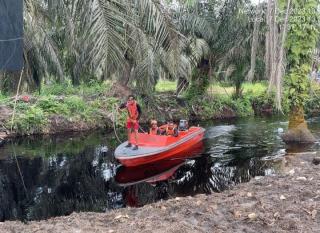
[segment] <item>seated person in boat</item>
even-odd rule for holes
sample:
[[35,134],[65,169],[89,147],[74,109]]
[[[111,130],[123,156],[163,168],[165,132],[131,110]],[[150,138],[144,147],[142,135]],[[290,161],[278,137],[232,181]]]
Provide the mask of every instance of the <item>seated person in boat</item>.
[[120,105],[118,109],[118,110],[122,110],[127,109],[128,114],[127,121],[127,125],[126,123],[127,128],[128,140],[128,145],[125,147],[131,147],[132,145],[130,141],[131,133],[134,131],[136,145],[133,148],[133,150],[137,150],[138,148],[138,134],[139,124],[139,120],[141,113],[141,109],[140,105],[136,102],[135,98],[133,95],[129,95],[128,98],[127,102]]
[[162,135],[166,135],[168,136],[170,135],[176,137],[178,136],[178,130],[177,125],[174,124],[173,121],[169,121],[166,125],[160,126],[160,129],[162,133]]
[[150,125],[151,125],[148,133],[151,135],[161,135],[161,132],[157,124],[157,121],[155,120],[151,120]]

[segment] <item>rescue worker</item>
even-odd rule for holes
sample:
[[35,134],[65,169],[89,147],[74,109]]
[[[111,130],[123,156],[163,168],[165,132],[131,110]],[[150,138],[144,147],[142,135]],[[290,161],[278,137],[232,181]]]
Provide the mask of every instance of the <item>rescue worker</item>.
[[160,127],[160,130],[162,130],[162,134],[165,135],[169,136],[170,135],[176,137],[178,136],[178,130],[177,125],[174,124],[173,121],[169,121],[166,125]]
[[128,141],[128,145],[127,143],[126,147],[132,147],[131,140],[130,141],[132,132],[134,132],[135,140],[135,144],[136,144],[133,148],[133,150],[137,150],[138,148],[138,134],[139,124],[139,120],[141,113],[141,109],[140,105],[136,102],[135,98],[133,95],[129,95],[126,103],[124,103],[119,106],[119,110],[127,109],[128,114],[126,128],[127,126]]
[[150,125],[151,125],[149,130],[149,134],[152,135],[160,135],[161,133],[161,132],[157,124],[157,121],[155,120],[151,120]]

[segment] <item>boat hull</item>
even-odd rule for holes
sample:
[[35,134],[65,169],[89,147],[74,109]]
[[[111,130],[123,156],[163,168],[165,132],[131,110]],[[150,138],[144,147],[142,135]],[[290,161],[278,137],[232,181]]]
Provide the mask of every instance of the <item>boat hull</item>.
[[[192,133],[192,135],[185,137],[186,139],[183,138],[175,143],[169,145],[163,149],[154,152],[143,154],[138,154],[130,156],[126,155],[127,156],[122,156],[119,152],[115,155],[117,160],[123,165],[127,167],[131,167],[140,166],[140,165],[153,163],[161,160],[172,159],[187,158],[201,152],[203,147],[202,142],[204,134],[204,129],[199,127],[199,130]],[[143,146],[142,149],[143,151]]]

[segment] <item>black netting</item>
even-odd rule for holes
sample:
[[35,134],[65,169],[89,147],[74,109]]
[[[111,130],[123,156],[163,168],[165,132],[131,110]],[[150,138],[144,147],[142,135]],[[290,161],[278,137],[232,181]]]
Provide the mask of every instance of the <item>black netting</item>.
[[0,70],[16,71],[22,69],[23,61],[23,39],[22,41],[23,33],[23,5],[22,0],[0,0]]

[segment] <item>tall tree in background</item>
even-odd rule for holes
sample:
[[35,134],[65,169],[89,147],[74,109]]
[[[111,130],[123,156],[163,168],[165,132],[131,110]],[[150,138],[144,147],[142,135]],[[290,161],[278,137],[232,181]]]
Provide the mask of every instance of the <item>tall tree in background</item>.
[[289,72],[285,80],[288,91],[288,99],[290,104],[289,125],[289,129],[282,139],[287,142],[308,143],[316,141],[315,139],[308,129],[307,124],[304,118],[304,103],[308,96],[308,92],[310,83],[307,78],[310,74],[312,65],[312,52],[316,47],[319,35],[319,15],[318,8],[319,0],[292,0],[292,9],[289,21],[290,23],[290,27],[288,33],[287,43],[288,53],[287,55],[288,67]]
[[275,14],[276,0],[268,0],[267,4],[266,17],[266,23],[267,27],[266,31],[265,50],[266,50],[265,57],[265,76],[269,81],[269,89],[274,83],[271,76],[272,71],[272,67],[275,50],[274,45],[277,38],[277,33],[275,36],[275,24],[273,23],[275,19]]
[[[223,1],[209,0],[207,1],[179,1],[184,3],[178,10],[176,19],[180,32],[189,37],[194,38],[202,39],[207,42],[209,49],[207,56],[201,62],[193,73],[193,77],[190,81],[192,87],[201,86],[201,93],[206,93],[203,88],[207,82],[203,82],[199,79],[204,79],[211,80],[213,77],[217,79],[222,78],[235,86],[236,90],[236,97],[241,96],[241,86],[247,76],[250,66],[250,54],[252,43],[256,44],[259,40],[258,26],[256,23],[255,41],[251,43],[254,24],[252,18],[257,16],[250,14],[253,12],[252,3],[241,0],[229,0]],[[256,61],[259,55],[257,47],[253,46],[256,56],[252,59]],[[178,87],[186,80],[181,77]]]
[[257,51],[259,43],[259,39],[260,25],[262,14],[262,5],[259,0],[258,6],[257,4],[256,8],[255,13],[254,27],[252,35],[251,50],[251,54],[250,69],[247,75],[247,80],[250,82],[252,82],[254,78],[255,73],[256,61]]
[[265,48],[266,46],[265,61],[266,71],[265,75],[269,80],[268,92],[270,93],[275,89],[275,103],[278,110],[282,112],[282,108],[281,103],[283,92],[283,78],[285,74],[286,63],[285,56],[285,46],[287,34],[289,17],[291,10],[291,0],[284,1],[272,0],[268,0],[266,17],[267,25],[266,41]]

